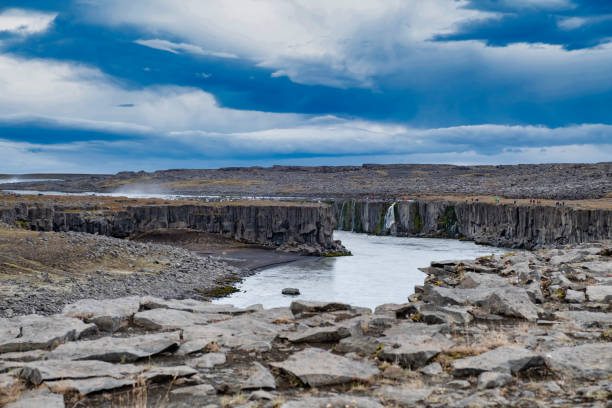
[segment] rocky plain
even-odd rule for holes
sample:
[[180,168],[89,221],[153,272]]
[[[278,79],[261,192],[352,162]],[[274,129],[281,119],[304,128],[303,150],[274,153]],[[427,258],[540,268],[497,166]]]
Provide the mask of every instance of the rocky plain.
[[[342,248],[329,232],[337,223],[332,205],[306,203],[304,209],[262,203],[240,209],[199,204],[136,203],[123,199],[101,203],[81,198],[25,198],[11,194],[1,196],[4,223],[0,228],[0,407],[282,407],[286,408],[459,407],[612,407],[612,240],[592,241],[591,236],[608,237],[611,229],[599,211],[610,211],[611,163],[589,165],[481,166],[366,165],[358,167],[186,170],[112,175],[55,175],[64,181],[29,183],[18,188],[69,191],[108,191],[164,187],[163,192],[298,196],[361,199],[369,191],[386,198],[410,194],[464,194],[436,205],[441,211],[412,211],[430,201],[398,207],[396,230],[405,234],[469,231],[476,226],[504,245],[521,247],[508,254],[423,264],[424,280],[402,304],[383,304],[372,310],[355,305],[295,299],[288,308],[267,309],[257,305],[241,308],[209,302],[250,271],[219,254],[224,247],[249,246],[249,240],[280,252],[324,254],[323,249]],[[218,249],[207,255],[193,250],[196,246],[165,239],[135,239],[148,231],[156,234],[162,229],[190,229],[207,237],[203,244]],[[389,205],[373,204],[357,218],[364,232],[385,234],[391,231],[374,229],[383,223]],[[512,213],[517,225],[486,228],[487,214]],[[477,218],[465,216],[457,203],[479,209]],[[591,213],[577,216],[557,200],[567,200],[567,206]],[[548,212],[523,201],[540,198]],[[542,237],[537,246],[524,244],[532,237]],[[485,194],[478,204],[472,204],[473,194]],[[557,230],[573,239],[556,239]],[[453,206],[453,218],[445,209]],[[538,223],[529,220],[538,213]]]

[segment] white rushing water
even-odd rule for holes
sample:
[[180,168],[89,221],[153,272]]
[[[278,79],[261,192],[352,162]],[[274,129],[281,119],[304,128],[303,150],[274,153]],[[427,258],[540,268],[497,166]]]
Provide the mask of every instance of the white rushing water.
[[0,178],[0,184],[24,183],[29,182],[37,182],[56,181],[63,181],[62,179],[58,179],[40,178],[36,179],[32,178],[26,178],[13,177],[9,178]]
[[[387,236],[375,236],[339,231],[334,231],[335,239],[340,239],[347,248],[352,251],[353,256],[332,258],[311,258],[267,269],[247,278],[237,286],[240,291],[230,296],[216,301],[217,303],[232,304],[241,307],[259,303],[267,307],[286,307],[295,299],[326,301],[334,301],[372,308],[385,303],[405,303],[409,295],[413,293],[415,285],[422,285],[426,275],[416,268],[429,266],[431,261],[450,259],[472,259],[486,255],[506,253],[505,249],[477,245],[471,242],[445,239],[407,238]],[[300,296],[286,296],[281,294],[282,288],[294,287],[302,291]]]

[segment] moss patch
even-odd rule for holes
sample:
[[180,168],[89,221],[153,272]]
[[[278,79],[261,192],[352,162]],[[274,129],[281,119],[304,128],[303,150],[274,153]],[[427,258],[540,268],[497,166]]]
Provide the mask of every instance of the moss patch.
[[423,231],[424,225],[419,212],[419,206],[415,204],[415,211],[413,217],[413,222],[415,233],[420,233]]

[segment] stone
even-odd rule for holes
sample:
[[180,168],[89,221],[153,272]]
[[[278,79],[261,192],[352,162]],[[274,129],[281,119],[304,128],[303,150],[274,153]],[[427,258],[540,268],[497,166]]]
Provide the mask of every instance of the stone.
[[56,360],[46,360],[26,363],[15,363],[14,368],[19,368],[16,372],[17,376],[26,380],[35,385],[48,381],[67,379],[80,379],[91,378],[93,372],[96,376],[103,377],[111,377],[117,379],[121,379],[125,377],[140,374],[144,368],[129,364],[115,364],[99,361],[78,361]]
[[321,343],[336,342],[342,339],[350,336],[350,331],[346,327],[338,326],[329,326],[325,327],[318,327],[292,332],[281,334],[280,337],[288,340],[293,343]]
[[367,397],[360,397],[349,395],[344,396],[320,397],[307,397],[296,400],[289,401],[282,404],[280,408],[385,408],[378,400]]
[[258,391],[253,391],[249,396],[249,400],[254,401],[271,401],[275,399],[276,397],[275,395],[269,392],[262,390],[256,390]]
[[385,368],[382,374],[385,378],[393,379],[398,380],[404,377],[405,376],[404,369],[401,367],[397,365],[390,365],[389,367]]
[[49,352],[45,350],[33,350],[29,351],[23,352],[18,352],[4,353],[0,355],[0,360],[9,361],[17,361],[26,362],[39,360],[44,358],[44,356]]
[[171,300],[166,300],[149,296],[141,297],[141,306],[145,309],[156,309],[160,308],[177,310],[195,313],[227,314],[231,315],[235,315],[252,312],[257,310],[240,309],[230,305],[214,304],[193,299]]
[[531,321],[536,321],[538,316],[538,311],[525,289],[512,286],[492,288],[486,288],[461,289],[440,287],[433,285],[425,285],[424,299],[436,305],[474,305],[480,307],[489,313],[521,318]]
[[320,349],[312,348],[308,348],[290,356],[287,360],[279,363],[270,363],[274,367],[280,368],[299,378],[303,382],[312,387],[316,387],[325,385],[342,384],[357,380],[360,381],[366,381],[380,372],[372,363],[351,360]]
[[27,392],[21,395],[18,401],[7,404],[4,408],[65,408],[64,397],[61,395],[51,393],[49,389],[42,388]]
[[348,353],[353,352],[358,353],[364,355],[374,355],[377,351],[379,347],[380,343],[377,339],[369,336],[350,336],[352,337],[345,338],[340,341],[336,347],[337,351],[344,353]]
[[385,401],[389,401],[406,405],[412,406],[412,405],[425,400],[432,394],[433,390],[432,388],[417,388],[407,385],[400,386],[384,386],[374,392],[374,393]]
[[147,369],[142,371],[140,375],[145,381],[157,382],[168,381],[178,378],[185,377],[189,377],[197,374],[197,371],[190,367],[185,365],[180,366],[161,366],[151,367]]
[[571,321],[585,329],[592,328],[600,328],[604,329],[612,327],[612,313],[581,311],[568,311],[564,312],[558,312],[553,315],[560,320]]
[[566,292],[565,296],[565,300],[569,303],[581,303],[585,301],[586,300],[585,293],[581,291],[576,291],[569,289]]
[[219,365],[225,364],[226,360],[226,354],[221,352],[210,352],[212,353],[207,353],[200,357],[187,361],[186,364],[194,368],[199,369],[209,369]]
[[502,346],[479,355],[456,360],[451,363],[451,375],[460,376],[478,375],[483,372],[490,371],[509,373],[515,374],[532,367],[543,367],[545,363],[543,357],[538,354],[518,346]]
[[431,376],[437,376],[443,373],[443,371],[442,367],[439,362],[435,362],[430,364],[419,369],[419,372],[426,375]]
[[113,337],[105,337],[95,340],[74,342],[66,343],[58,347],[46,356],[50,359],[79,360],[98,360],[110,362],[131,362],[139,359],[153,356],[162,352],[176,350],[180,342],[180,332],[170,332],[168,333],[162,333],[150,334],[125,338]]
[[242,390],[259,389],[276,389],[276,385],[275,378],[268,369],[258,362],[254,362],[252,366],[248,372],[248,378],[244,381],[242,381],[240,385]]
[[127,378],[119,379],[101,376],[102,377],[97,377],[81,379],[71,379],[45,382],[45,384],[51,391],[59,393],[76,392],[84,396],[96,392],[112,390],[133,385],[136,381],[132,378]]
[[471,272],[465,272],[462,280],[457,287],[464,289],[469,289],[476,288],[481,286],[489,288],[496,287],[505,287],[510,286],[508,279],[494,274],[483,274]]
[[282,290],[282,294],[285,295],[295,296],[300,295],[300,290],[296,288],[285,288]]
[[385,336],[378,339],[381,348],[378,352],[378,357],[383,360],[398,364],[406,368],[418,368],[426,365],[429,361],[440,353],[443,349],[451,347],[454,343],[443,335],[442,331],[446,329],[447,325],[428,325],[421,323],[403,323],[383,332]]
[[346,304],[334,302],[325,302],[303,301],[293,301],[290,306],[290,309],[293,314],[296,315],[308,312],[309,313],[318,313],[338,311],[350,310],[351,306]]
[[175,330],[195,325],[204,325],[213,322],[230,319],[228,315],[207,313],[194,313],[180,310],[159,308],[136,313],[134,316],[134,324],[153,330]]
[[463,380],[453,380],[446,383],[446,387],[456,389],[466,389],[471,388],[471,384],[467,381]]
[[6,319],[0,319],[0,353],[29,351],[39,349],[48,349],[59,343],[76,340],[89,333],[95,332],[96,328],[95,324],[87,324],[80,320],[66,316],[60,315],[45,316],[35,315],[27,315]]
[[199,385],[184,387],[175,389],[171,391],[171,395],[186,395],[192,397],[204,397],[216,394],[216,390],[212,385],[208,384],[199,384]]
[[551,370],[564,378],[569,377],[579,379],[604,379],[612,375],[612,343],[587,344],[571,347],[562,347],[547,353],[545,357],[548,366]]
[[[612,303],[612,286],[608,285],[599,285],[595,286],[587,286],[586,291],[586,295],[590,302],[603,303],[609,304]],[[610,270],[612,270],[612,266],[610,266]]]
[[510,374],[497,372],[484,372],[479,375],[478,380],[477,387],[479,390],[502,387],[509,384],[513,382],[513,378]]
[[124,297],[124,298],[101,300],[89,299],[84,299],[72,304],[66,305],[61,313],[71,317],[83,319],[89,323],[94,323],[100,330],[113,332],[119,329],[121,324],[129,320],[140,309],[140,298],[136,297]]

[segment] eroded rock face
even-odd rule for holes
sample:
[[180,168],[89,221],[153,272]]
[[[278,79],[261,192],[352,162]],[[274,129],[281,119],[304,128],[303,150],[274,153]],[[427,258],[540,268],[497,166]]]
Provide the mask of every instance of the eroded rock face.
[[313,387],[336,384],[342,384],[357,380],[366,381],[379,373],[379,371],[373,364],[351,360],[320,349],[312,348],[308,348],[300,352],[294,354],[285,361],[278,363],[272,363],[271,365],[284,370],[295,376],[305,383]]
[[84,319],[87,322],[94,323],[100,330],[113,332],[119,329],[121,325],[132,317],[140,308],[140,297],[129,297],[125,298],[104,300],[85,299],[69,305],[66,305],[63,310],[63,314],[72,317]]

